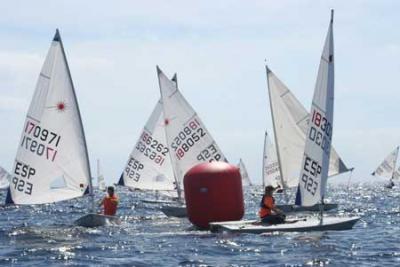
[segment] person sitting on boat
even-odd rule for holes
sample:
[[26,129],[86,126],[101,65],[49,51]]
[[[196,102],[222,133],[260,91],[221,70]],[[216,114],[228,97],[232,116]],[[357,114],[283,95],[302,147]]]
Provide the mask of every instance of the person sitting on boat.
[[386,188],[391,189],[395,186],[395,184],[391,178],[389,182],[386,186]]
[[265,187],[265,191],[261,201],[260,206],[259,214],[262,223],[275,224],[280,224],[285,222],[285,214],[279,209],[275,206],[275,200],[273,196],[273,192],[275,188],[270,185]]
[[107,191],[108,195],[105,197],[103,199],[100,203],[99,206],[103,206],[104,211],[104,215],[114,216],[116,213],[119,201],[119,200],[115,193],[114,192],[114,188],[113,186],[109,186],[107,189]]
[[283,193],[283,190],[279,184],[278,184],[276,188],[275,187],[276,193]]

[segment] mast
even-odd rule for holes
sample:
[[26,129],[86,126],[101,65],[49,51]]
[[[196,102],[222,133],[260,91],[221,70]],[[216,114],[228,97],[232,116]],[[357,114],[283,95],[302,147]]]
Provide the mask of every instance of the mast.
[[[179,202],[182,202],[182,191],[180,187],[180,185],[177,174],[176,167],[175,163],[173,159],[174,155],[171,155],[171,150],[169,149],[169,151],[170,159],[174,176],[175,184]],[[177,79],[177,75],[176,72],[171,80],[175,83],[176,89],[178,88]],[[168,148],[170,148],[169,138],[168,137],[167,130],[165,130],[166,140],[166,141]],[[157,75],[159,75],[161,72],[160,68],[157,65],[156,67],[157,71]],[[160,79],[158,78],[160,90],[161,90],[161,86]],[[163,110],[164,118],[165,120],[165,113]],[[161,100],[162,102],[162,98],[161,96]],[[164,105],[164,103],[161,104]],[[167,124],[166,127],[168,127]]]
[[105,182],[104,177],[102,174],[101,167],[100,159],[97,159],[97,185],[98,189],[103,191],[106,190]]
[[97,186],[100,187],[100,183],[99,179],[100,175],[100,161],[101,160],[97,159]]
[[285,200],[287,205],[289,202],[288,196],[286,190],[286,185],[284,181],[283,176],[281,165],[281,159],[279,151],[279,144],[277,140],[277,135],[275,121],[274,117],[274,113],[272,105],[271,93],[270,89],[269,78],[268,76],[270,71],[268,67],[268,65],[266,65],[267,82],[269,97],[270,107],[273,125],[274,137],[275,142],[279,168],[280,173],[280,177],[283,189]]
[[[320,223],[322,226],[323,222],[324,202],[324,194],[321,194],[320,207]],[[330,27],[330,36],[332,43],[333,33],[333,27],[334,11],[335,10],[331,9]],[[334,62],[335,61],[331,61],[331,57],[333,57],[333,49],[332,47],[328,48],[331,50],[332,48],[332,55],[329,50],[329,57],[330,62]],[[333,115],[332,118],[331,124],[333,125]],[[332,146],[331,142],[330,144],[330,148]],[[332,79],[334,80],[334,76]],[[332,89],[333,90],[334,90],[333,86]],[[333,43],[332,44],[333,46]],[[325,47],[324,48],[325,50]],[[314,99],[313,100],[314,102]]]
[[265,166],[266,168],[265,164],[266,150],[267,141],[266,143],[267,139],[267,131],[265,131],[264,146],[263,154],[262,171],[262,185],[264,189],[265,187]]
[[80,111],[78,101],[76,96],[75,89],[72,78],[70,70],[66,56],[64,48],[59,31],[60,30],[56,29],[56,33],[52,41],[56,41],[60,43],[61,50],[66,64],[66,68],[68,73],[69,79],[71,83],[72,91],[74,99],[77,105],[76,105],[78,116],[81,131],[83,138],[84,145],[85,151],[85,155],[87,166],[88,171],[87,176],[89,180],[88,182],[89,186],[89,191],[90,201],[91,203],[89,211],[92,213],[95,211],[94,199],[93,188],[91,172],[87,146],[85,134],[84,130]]

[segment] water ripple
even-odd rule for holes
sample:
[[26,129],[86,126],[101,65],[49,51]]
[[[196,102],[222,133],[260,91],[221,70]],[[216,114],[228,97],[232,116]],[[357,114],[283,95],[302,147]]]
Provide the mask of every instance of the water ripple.
[[[100,265],[137,266],[351,266],[400,266],[400,206],[400,189],[386,190],[381,184],[370,185],[358,184],[349,188],[338,186],[330,188],[328,198],[340,204],[338,215],[358,215],[363,217],[353,230],[340,232],[290,233],[271,233],[258,235],[244,234],[214,234],[207,231],[194,230],[186,219],[171,219],[162,214],[157,205],[142,203],[139,199],[152,197],[142,192],[131,192],[119,187],[118,192],[121,198],[121,207],[119,211],[122,222],[120,226],[110,226],[91,229],[74,226],[72,222],[86,212],[88,199],[78,199],[55,204],[28,206],[0,207],[0,265],[36,266],[46,264],[53,266],[96,266]],[[245,218],[252,219],[256,218],[261,188],[250,188],[245,191],[246,207]],[[4,198],[4,192],[0,192],[0,199]],[[104,193],[96,193],[99,199]]]

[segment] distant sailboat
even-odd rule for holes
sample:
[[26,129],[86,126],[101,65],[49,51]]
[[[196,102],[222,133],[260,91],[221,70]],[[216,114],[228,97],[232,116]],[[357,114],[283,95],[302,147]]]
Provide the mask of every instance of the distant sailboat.
[[101,160],[97,159],[97,185],[99,190],[102,191],[106,191],[106,186],[104,176],[101,170],[100,161]]
[[5,189],[7,189],[9,186],[9,182],[11,181],[12,177],[4,168],[0,167],[0,190]]
[[40,74],[24,125],[13,169],[12,178],[6,200],[6,204],[15,204],[26,205],[51,203],[89,195],[91,200],[90,212],[94,212],[94,205],[91,174],[85,136],[77,100],[71,76],[60,35],[57,30],[48,53]]
[[376,176],[387,178],[389,179],[389,183],[384,187],[388,188],[392,188],[394,185],[394,180],[399,177],[400,170],[400,166],[398,171],[396,171],[396,164],[398,157],[399,151],[399,147],[396,147],[384,160],[371,175]]
[[252,183],[249,176],[246,168],[244,163],[242,159],[240,159],[238,166],[242,179],[242,185],[245,186],[251,186],[252,184]]
[[[320,62],[311,110],[312,117],[310,122],[307,127],[307,137],[304,149],[300,179],[296,201],[298,205],[305,206],[324,205],[324,198],[326,189],[331,151],[332,130],[334,98],[334,64],[333,41],[333,11],[332,11],[329,29]],[[352,228],[359,219],[359,217],[324,217],[322,213],[323,208],[321,206],[321,214],[319,218],[307,218],[303,220],[274,225],[257,224],[246,222],[236,222],[214,223],[210,223],[212,231],[227,231],[238,232],[259,233],[275,231],[313,231],[336,230],[347,230]]]
[[[176,83],[168,79],[158,66],[157,68],[158,78],[163,106],[165,130],[166,136],[166,140],[171,158],[172,168],[175,175],[178,198],[182,199],[183,178],[185,173],[192,167],[202,162],[221,161],[227,161],[224,155],[199,117],[177,88]],[[185,216],[186,212],[181,211],[186,211],[186,207],[178,207],[166,206],[161,209],[166,215],[172,215],[176,212],[181,216]]]
[[275,147],[270,140],[268,136],[267,132],[265,132],[264,146],[263,163],[263,170],[262,175],[263,179],[262,181],[263,187],[270,185],[276,188],[278,187],[283,188],[283,183],[282,178],[280,174],[280,169]]

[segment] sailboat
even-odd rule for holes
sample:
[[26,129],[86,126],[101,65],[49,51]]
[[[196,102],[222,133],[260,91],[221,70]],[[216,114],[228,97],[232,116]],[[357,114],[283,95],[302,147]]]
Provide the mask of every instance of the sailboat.
[[59,31],[57,30],[39,76],[35,91],[26,117],[16,157],[12,171],[12,178],[6,199],[6,204],[26,205],[52,203],[90,195],[90,203],[89,212],[94,213],[94,199],[89,161],[85,136],[78,104],[71,76]]
[[280,174],[280,170],[275,147],[271,141],[269,137],[267,132],[265,132],[264,145],[263,155],[262,182],[263,187],[270,185],[276,188],[283,188],[283,182]]
[[0,190],[7,189],[9,186],[9,182],[11,181],[12,177],[5,169],[0,166]]
[[[308,123],[310,119],[310,115],[289,89],[278,78],[266,65],[267,80],[271,112],[272,117],[278,165],[280,176],[280,180],[279,184],[283,191],[286,204],[276,206],[286,212],[297,211],[312,211],[319,210],[318,205],[310,207],[298,207],[289,203],[289,198],[286,191],[291,188],[297,187],[299,180],[298,173],[301,168],[302,158],[302,154],[306,141]],[[330,157],[328,173],[330,177],[354,170],[352,168],[347,168],[333,147],[330,151]],[[337,204],[325,204],[324,209],[328,210],[337,208]]]
[[242,185],[245,186],[251,186],[252,184],[251,180],[250,179],[246,168],[242,159],[240,159],[238,166],[242,179]]
[[275,225],[267,225],[251,222],[239,223],[235,222],[215,223],[210,224],[212,231],[224,231],[255,233],[259,233],[275,231],[314,231],[337,230],[347,230],[352,228],[359,219],[359,217],[327,217],[323,216],[323,207],[329,169],[329,164],[331,153],[331,145],[333,124],[334,90],[334,62],[333,39],[333,9],[328,32],[321,58],[311,109],[311,119],[307,127],[307,137],[303,155],[302,164],[296,199],[296,205],[309,206],[320,205],[320,216],[317,218],[308,218]]
[[[195,111],[179,91],[176,83],[168,79],[157,65],[157,71],[163,108],[166,139],[172,163],[172,168],[175,178],[178,198],[182,200],[183,179],[186,172],[192,167],[202,162],[221,161],[227,161],[224,155],[211,135],[207,130],[205,126]],[[177,206],[170,205],[162,207],[162,211],[168,216],[186,217],[186,207],[182,205]]]
[[97,161],[97,185],[99,190],[102,191],[106,191],[106,186],[104,176],[102,173],[100,164],[100,160],[98,158]]
[[389,183],[384,187],[391,189],[394,185],[394,180],[399,177],[400,170],[400,166],[398,171],[396,171],[396,164],[398,156],[399,150],[399,146],[398,146],[391,152],[377,168],[372,174],[374,176],[378,176],[382,177],[387,178],[389,179]]
[[[155,106],[138,139],[131,153],[119,180],[118,185],[125,186],[133,190],[156,191],[156,196],[162,192],[166,192],[173,198],[177,198],[176,187],[176,182],[174,172],[172,166],[170,154],[166,139],[163,105],[161,98]],[[162,200],[158,199],[143,199],[142,201],[146,203],[160,204],[173,203],[171,200]],[[171,81],[177,83],[176,73]]]

